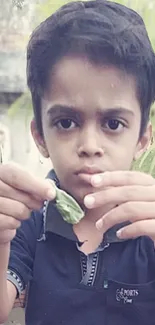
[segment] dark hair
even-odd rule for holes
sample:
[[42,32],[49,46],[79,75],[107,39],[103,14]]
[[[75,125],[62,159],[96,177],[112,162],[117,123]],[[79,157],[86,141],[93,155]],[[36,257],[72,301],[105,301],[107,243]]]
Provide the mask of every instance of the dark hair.
[[41,104],[41,98],[47,86],[49,74],[56,63],[59,60],[64,56],[69,54],[86,55],[89,60],[96,64],[108,64],[116,66],[136,78],[137,90],[137,97],[139,101],[141,109],[141,128],[140,135],[144,132],[149,118],[150,108],[155,99],[155,55],[153,50],[142,18],[134,11],[124,6],[110,1],[103,0],[95,1],[78,1],[69,3],[60,8],[57,12],[50,16],[35,29],[28,44],[27,57],[27,80],[28,86],[31,92],[35,119],[39,131],[42,135]]

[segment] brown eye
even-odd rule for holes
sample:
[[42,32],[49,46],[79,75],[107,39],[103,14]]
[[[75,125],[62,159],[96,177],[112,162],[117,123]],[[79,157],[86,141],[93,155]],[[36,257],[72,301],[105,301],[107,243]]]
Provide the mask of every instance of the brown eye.
[[107,122],[109,128],[113,130],[119,129],[118,128],[120,124],[121,123],[117,120],[113,119],[111,120],[109,120],[108,123]]
[[68,130],[75,128],[77,126],[75,122],[73,120],[69,119],[61,119],[60,121],[59,119],[59,123],[58,121],[56,125],[57,127],[57,128],[61,129]]
[[105,126],[106,128],[112,131],[119,131],[123,128],[125,127],[124,123],[116,119],[108,119],[110,120],[106,121]]

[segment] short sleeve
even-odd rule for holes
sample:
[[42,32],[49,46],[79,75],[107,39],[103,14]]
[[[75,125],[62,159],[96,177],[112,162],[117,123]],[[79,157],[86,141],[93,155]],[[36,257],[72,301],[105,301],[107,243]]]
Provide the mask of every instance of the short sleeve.
[[14,284],[16,288],[19,296],[21,294],[27,285],[31,280],[33,276],[33,266],[35,255],[37,240],[41,234],[43,227],[43,222],[42,211],[38,212],[33,212],[28,220],[23,221],[20,228],[17,231],[15,238],[12,240],[11,245],[9,262],[7,275],[7,279]]

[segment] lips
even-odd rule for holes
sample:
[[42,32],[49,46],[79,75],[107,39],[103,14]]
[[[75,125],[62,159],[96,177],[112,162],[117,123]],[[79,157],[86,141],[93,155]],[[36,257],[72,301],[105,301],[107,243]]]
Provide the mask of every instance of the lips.
[[86,166],[82,168],[76,173],[76,174],[80,180],[90,184],[91,182],[91,176],[95,174],[98,174],[103,172],[102,170],[95,166]]
[[76,172],[77,175],[82,174],[86,174],[91,175],[100,173],[104,172],[102,170],[95,166],[86,166],[80,169],[80,170]]

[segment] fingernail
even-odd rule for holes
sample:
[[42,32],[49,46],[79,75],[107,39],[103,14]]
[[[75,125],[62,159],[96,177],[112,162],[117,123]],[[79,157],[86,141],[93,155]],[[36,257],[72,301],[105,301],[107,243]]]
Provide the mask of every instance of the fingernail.
[[84,203],[86,207],[90,208],[93,207],[93,206],[95,202],[95,198],[92,196],[86,196],[84,199]]
[[99,230],[101,230],[103,226],[103,220],[101,218],[100,220],[96,222],[96,228]]
[[98,175],[94,175],[96,176],[92,176],[92,181],[93,185],[99,185],[101,183],[102,179],[102,177]]
[[118,233],[116,233],[118,238],[121,238],[123,233],[122,229],[121,229],[116,232]]

